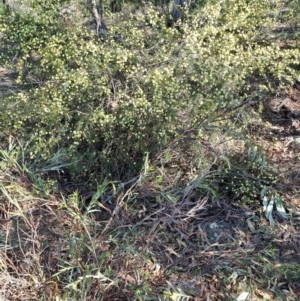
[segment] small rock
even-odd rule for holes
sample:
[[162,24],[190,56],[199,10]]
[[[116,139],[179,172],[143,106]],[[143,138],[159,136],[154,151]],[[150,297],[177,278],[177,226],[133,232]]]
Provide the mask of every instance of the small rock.
[[300,137],[298,137],[294,139],[294,146],[296,149],[300,149]]

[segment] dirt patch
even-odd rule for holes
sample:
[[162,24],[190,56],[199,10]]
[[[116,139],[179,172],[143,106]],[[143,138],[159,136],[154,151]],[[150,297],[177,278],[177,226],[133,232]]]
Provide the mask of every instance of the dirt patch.
[[270,97],[266,102],[266,110],[264,114],[264,121],[270,123],[270,135],[267,134],[259,137],[261,137],[257,142],[263,147],[270,163],[272,165],[277,169],[280,181],[279,187],[281,193],[283,193],[286,199],[291,201],[292,204],[297,206],[298,210],[300,207],[300,198],[299,194],[300,188],[300,91],[299,87],[295,87],[287,91],[282,91],[279,93],[279,97]]
[[12,70],[0,66],[0,95],[1,99],[3,97],[8,96],[14,93],[18,90],[18,86],[15,81],[16,75]]

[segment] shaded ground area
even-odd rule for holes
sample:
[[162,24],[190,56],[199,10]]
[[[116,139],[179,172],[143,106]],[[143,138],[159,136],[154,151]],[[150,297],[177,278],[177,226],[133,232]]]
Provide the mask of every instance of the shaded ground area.
[[[65,296],[71,294],[73,300],[170,300],[181,297],[190,300],[232,300],[243,293],[248,293],[248,300],[298,300],[300,295],[299,278],[299,218],[295,209],[287,201],[292,217],[285,221],[276,217],[276,228],[271,228],[263,213],[260,205],[242,206],[232,201],[211,201],[208,197],[200,196],[195,193],[189,195],[173,205],[165,200],[161,204],[153,202],[151,207],[149,201],[138,199],[125,203],[126,198],[134,193],[138,195],[139,188],[129,190],[116,200],[116,207],[111,213],[103,211],[81,213],[74,193],[65,201],[59,196],[44,200],[32,196],[29,192],[31,180],[16,172],[14,177],[0,177],[3,184],[1,208],[1,241],[7,247],[1,249],[2,274],[1,279],[1,294],[8,300],[54,300],[55,296]],[[13,183],[20,183],[17,193],[13,188]]]
[[270,97],[266,102],[266,109],[263,115],[265,122],[269,122],[270,126],[268,132],[258,130],[261,135],[261,139],[257,139],[257,143],[261,145],[265,151],[265,153],[269,160],[271,165],[277,168],[277,172],[280,180],[278,184],[278,189],[284,196],[284,197],[291,206],[295,206],[295,210],[299,212],[300,206],[300,196],[299,192],[300,186],[300,110],[300,91],[296,88],[292,88],[288,91],[281,91],[277,97]]
[[7,69],[0,66],[0,97],[2,98],[16,92],[17,88],[17,86],[13,80],[13,76],[14,76],[13,72]]

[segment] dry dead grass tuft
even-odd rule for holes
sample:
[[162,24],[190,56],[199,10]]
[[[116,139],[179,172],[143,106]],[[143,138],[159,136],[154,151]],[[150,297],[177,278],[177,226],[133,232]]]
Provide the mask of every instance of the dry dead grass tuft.
[[13,177],[7,178],[2,182],[1,188],[1,199],[0,212],[1,216],[0,231],[1,242],[0,251],[0,260],[3,273],[0,279],[0,293],[5,300],[39,300],[38,293],[42,285],[51,274],[49,262],[45,261],[47,252],[57,241],[53,234],[48,230],[55,217],[58,204],[55,200],[44,200],[34,196],[30,192],[27,186],[31,182],[26,176],[15,173]]

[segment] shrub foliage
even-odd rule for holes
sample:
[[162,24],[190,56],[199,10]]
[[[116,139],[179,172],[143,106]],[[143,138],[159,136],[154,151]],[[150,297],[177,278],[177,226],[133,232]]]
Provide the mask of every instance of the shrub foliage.
[[[241,102],[249,93],[263,91],[279,81],[292,82],[298,78],[299,50],[295,47],[283,47],[276,30],[281,16],[282,1],[256,1],[242,0],[208,1],[200,7],[190,10],[184,20],[178,20],[174,26],[169,26],[165,16],[149,3],[144,10],[128,15],[106,13],[106,18],[110,24],[107,39],[96,37],[92,28],[81,22],[89,13],[87,9],[73,1],[24,1],[26,9],[12,11],[1,15],[2,39],[7,48],[1,59],[14,67],[17,72],[20,92],[1,101],[0,125],[4,133],[16,135],[23,139],[32,141],[32,157],[39,153],[47,157],[54,149],[67,148],[71,156],[85,158],[111,172],[123,166],[132,170],[139,167],[146,152],[154,154],[171,139],[194,125],[205,116],[213,116],[214,112],[231,108]],[[77,8],[67,15],[60,13],[62,8],[71,4]],[[253,88],[252,81],[254,77],[259,84]],[[80,163],[83,169],[91,168],[87,164]]]

